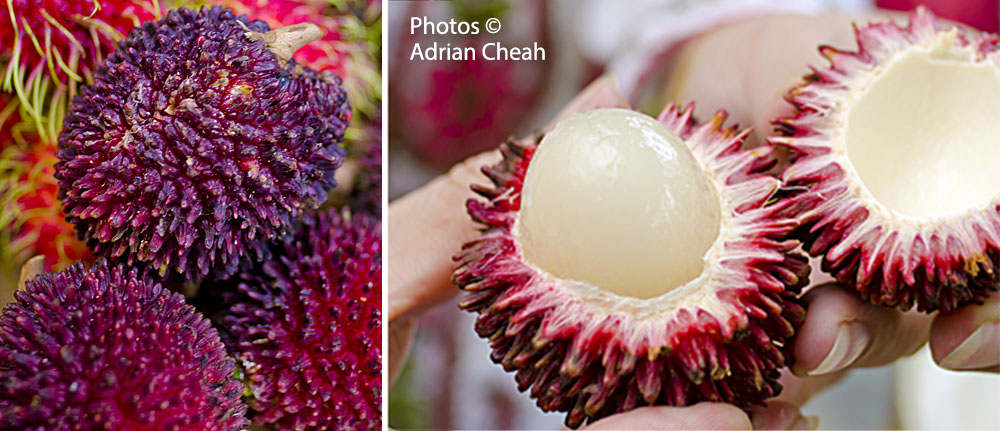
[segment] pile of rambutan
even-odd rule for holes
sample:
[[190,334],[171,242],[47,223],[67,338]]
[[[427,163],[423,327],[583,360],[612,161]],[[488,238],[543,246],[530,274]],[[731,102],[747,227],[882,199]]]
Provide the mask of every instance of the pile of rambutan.
[[[0,62],[5,70],[0,117],[0,256],[2,260],[0,340],[0,429],[237,430],[253,425],[276,430],[380,429],[381,425],[381,177],[380,140],[370,125],[380,125],[379,40],[363,31],[380,25],[380,9],[365,2],[342,10],[305,1],[215,2],[196,10],[143,1],[31,3],[15,0],[0,20]],[[344,201],[328,204],[339,166],[353,164]]]

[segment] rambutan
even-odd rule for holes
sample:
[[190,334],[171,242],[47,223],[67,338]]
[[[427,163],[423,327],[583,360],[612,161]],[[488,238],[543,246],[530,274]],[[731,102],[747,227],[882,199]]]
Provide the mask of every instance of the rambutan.
[[13,96],[0,93],[0,103],[6,103],[0,114],[0,270],[7,274],[0,274],[0,283],[12,284],[13,279],[4,280],[3,275],[13,276],[21,265],[29,258],[36,255],[45,255],[45,270],[61,270],[69,264],[78,260],[92,262],[93,258],[86,246],[77,239],[73,226],[66,222],[57,199],[58,187],[54,175],[54,169],[56,146],[51,131],[38,129],[33,121],[25,121],[23,108]]
[[786,95],[797,114],[775,121],[781,135],[771,139],[772,144],[789,149],[795,157],[783,173],[785,185],[777,204],[802,225],[794,233],[809,254],[822,258],[822,269],[872,303],[908,309],[950,311],[969,303],[980,303],[1000,286],[1000,174],[991,161],[1000,156],[996,135],[1000,134],[1000,51],[995,34],[969,34],[959,28],[943,27],[927,9],[919,8],[911,13],[908,26],[887,22],[856,29],[858,51],[843,51],[823,45],[819,52],[831,62],[828,68],[817,68]]
[[56,171],[64,212],[96,255],[127,262],[150,264],[163,275],[171,272],[195,281],[209,275],[224,277],[267,257],[267,242],[285,236],[293,218],[323,202],[345,153],[338,145],[351,115],[339,77],[330,73],[313,71],[288,59],[307,34],[316,34],[308,25],[270,31],[265,23],[237,16],[221,7],[198,10],[179,9],[132,32],[121,46],[96,70],[94,84],[83,88],[74,101],[60,136]]
[[215,319],[228,335],[224,338],[242,367],[253,421],[285,430],[371,430],[381,428],[381,237],[379,220],[367,214],[343,215],[332,210],[306,216],[301,222],[292,242],[276,246],[275,258],[217,287],[227,307]]
[[55,143],[34,142],[25,148],[15,145],[4,150],[0,157],[0,191],[9,204],[4,211],[5,219],[2,247],[6,258],[14,261],[17,266],[33,255],[45,255],[46,271],[59,270],[76,261],[93,262],[93,256],[84,244],[78,239],[72,225],[67,222],[57,199],[58,187],[54,174],[54,165],[57,160]]
[[16,300],[6,306],[0,316],[0,429],[21,430],[237,430],[245,427],[245,406],[240,401],[240,385],[232,376],[235,362],[228,357],[215,329],[177,294],[150,280],[137,270],[121,266],[108,266],[102,259],[90,269],[78,263],[59,273],[45,273],[27,282],[24,290],[16,293]]
[[796,225],[767,206],[781,182],[762,172],[775,164],[769,146],[746,151],[740,148],[748,132],[724,127],[724,111],[702,124],[691,119],[692,106],[681,110],[670,104],[656,119],[625,109],[602,109],[574,114],[560,121],[551,132],[520,142],[510,141],[501,146],[502,162],[482,169],[494,186],[472,186],[486,201],[468,200],[467,207],[472,219],[483,226],[481,237],[466,244],[456,258],[453,281],[467,292],[459,307],[479,314],[474,330],[491,344],[492,360],[515,374],[519,389],[528,393],[544,411],[567,411],[566,424],[571,427],[644,405],[688,405],[703,401],[727,402],[747,409],[780,392],[779,369],[791,363],[789,341],[804,318],[804,309],[796,295],[808,281],[809,265],[796,240],[784,239]]

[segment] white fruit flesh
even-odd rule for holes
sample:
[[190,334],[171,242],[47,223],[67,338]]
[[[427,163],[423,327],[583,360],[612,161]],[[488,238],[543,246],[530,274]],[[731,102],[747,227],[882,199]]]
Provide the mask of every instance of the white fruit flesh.
[[943,45],[933,52],[914,51],[903,54],[858,95],[847,116],[846,145],[848,156],[864,184],[878,202],[899,214],[919,219],[956,215],[988,205],[1000,193],[1000,170],[995,166],[1000,158],[1000,75],[995,64],[950,58],[946,52],[951,43],[946,34],[939,42]]
[[663,125],[643,114],[621,109],[600,109],[568,116],[544,137],[529,165],[524,182],[516,234],[525,258],[529,263],[556,277],[584,282],[618,295],[644,299],[660,296],[698,277],[704,271],[704,256],[718,236],[720,225],[719,197],[683,141]]

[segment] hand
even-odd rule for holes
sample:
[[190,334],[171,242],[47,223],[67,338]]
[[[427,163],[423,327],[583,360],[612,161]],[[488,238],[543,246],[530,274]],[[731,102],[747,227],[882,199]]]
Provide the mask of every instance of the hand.
[[913,353],[929,340],[934,359],[942,367],[955,370],[1000,371],[1000,295],[993,294],[983,305],[970,305],[949,313],[927,314],[915,311],[903,312],[894,309],[868,304],[855,295],[834,284],[825,284],[812,289],[804,297],[807,304],[806,320],[799,332],[793,350],[797,360],[793,371],[804,376],[830,374],[853,367],[880,366]]
[[791,113],[792,107],[782,100],[787,90],[801,81],[802,76],[810,72],[808,66],[825,67],[829,64],[818,52],[819,45],[828,45],[841,48],[855,48],[856,44],[852,28],[854,22],[861,24],[889,19],[906,20],[906,13],[883,11],[865,16],[854,16],[839,14],[807,15],[787,14],[773,14],[737,21],[710,31],[692,40],[676,55],[666,86],[666,100],[681,103],[696,102],[695,115],[699,118],[710,118],[718,108],[729,112],[728,123],[755,128],[748,138],[749,146],[760,146],[773,129],[770,123],[772,119]]
[[789,403],[781,401],[770,401],[767,406],[753,409],[749,417],[743,410],[729,404],[704,402],[688,407],[645,407],[625,412],[605,418],[583,428],[585,430],[651,430],[676,429],[719,430],[757,430],[818,429],[819,419],[813,416],[803,416],[797,407]]
[[[464,243],[478,236],[477,228],[466,212],[465,201],[474,196],[469,187],[472,183],[487,184],[488,180],[480,171],[482,167],[496,163],[501,159],[499,152],[494,150],[471,157],[452,168],[448,173],[433,180],[426,185],[392,202],[389,208],[389,251],[388,296],[389,348],[388,359],[390,384],[401,368],[409,340],[414,330],[413,319],[431,307],[457,295],[460,290],[449,282],[452,270],[452,257]],[[546,129],[568,114],[603,107],[628,107],[628,103],[618,92],[611,77],[602,77],[591,84],[572,100]]]
[[792,348],[796,361],[791,370],[784,370],[781,382],[785,389],[777,400],[787,402],[794,406],[802,406],[815,394],[837,382],[849,369],[886,365],[915,352],[929,340],[934,359],[940,366],[955,370],[1000,371],[1000,297],[995,294],[982,305],[970,305],[950,313],[927,314],[915,311],[903,312],[893,309],[869,304],[839,285],[828,283],[811,288],[803,297],[807,305],[806,319],[797,334]]
[[[391,386],[405,359],[407,347],[415,329],[414,319],[429,308],[451,298],[460,291],[449,282],[452,265],[451,256],[466,242],[477,236],[476,226],[466,214],[464,202],[473,195],[469,190],[470,184],[487,182],[479,168],[500,161],[499,152],[491,151],[467,159],[427,185],[393,202],[389,211],[389,294],[388,298],[389,342],[388,365]],[[716,403],[702,403],[687,407],[645,407],[609,417],[589,425],[586,429],[731,429],[748,430],[754,428],[779,429],[816,428],[817,418],[805,418],[792,403],[775,402],[754,410],[750,416],[732,405]],[[628,102],[618,92],[612,79],[604,76],[591,84],[567,105],[546,129],[568,114],[603,107],[629,107]]]
[[942,367],[957,370],[989,371],[1000,374],[1000,294],[995,293],[981,305],[971,305],[952,312],[938,315],[932,324],[929,343],[934,360]]

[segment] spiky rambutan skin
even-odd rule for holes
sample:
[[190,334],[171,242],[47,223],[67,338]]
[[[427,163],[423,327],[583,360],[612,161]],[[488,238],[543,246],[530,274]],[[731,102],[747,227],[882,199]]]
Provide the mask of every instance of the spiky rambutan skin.
[[138,270],[122,266],[109,266],[102,260],[89,269],[78,263],[59,273],[45,273],[28,282],[25,289],[16,293],[16,300],[5,307],[0,317],[0,413],[0,429],[35,431],[50,430],[237,430],[245,426],[245,406],[240,401],[240,384],[232,378],[234,364],[209,321],[184,302],[184,298],[143,276]]
[[339,3],[343,10],[326,1],[294,0],[209,0],[206,4],[222,6],[265,22],[273,28],[309,22],[318,25],[326,32],[321,38],[299,49],[293,56],[297,62],[319,71],[329,71],[342,77],[352,107],[362,114],[373,115],[378,108],[381,95],[380,49],[381,19],[380,5],[359,5],[357,0],[350,0]]
[[[820,47],[820,53],[831,63],[828,68],[816,69],[785,96],[798,112],[793,116],[774,121],[781,135],[769,139],[773,145],[789,149],[795,157],[783,173],[785,185],[776,204],[782,207],[802,225],[794,233],[809,254],[822,258],[822,269],[872,303],[909,310],[914,304],[922,311],[949,311],[969,303],[981,303],[1000,286],[1000,238],[994,234],[1000,230],[1000,203],[982,211],[973,211],[945,223],[883,223],[887,210],[860,187],[855,187],[849,179],[853,171],[830,138],[842,124],[843,100],[863,86],[897,54],[908,47],[931,45],[942,30],[933,15],[923,7],[910,13],[910,23],[904,27],[893,22],[877,23],[855,30],[859,51],[841,51],[828,46]],[[955,39],[956,45],[975,53],[975,61],[996,61],[997,38],[995,34],[969,35],[958,27]]]
[[59,0],[13,0],[7,3],[6,13],[0,15],[0,50],[13,66],[23,67],[30,71],[37,67],[64,84],[68,76],[77,75],[71,79],[81,81],[80,68],[91,71],[99,61],[114,49],[114,43],[122,38],[140,22],[147,21],[158,15],[154,2],[138,0],[104,0],[93,2],[83,2]]
[[208,275],[229,276],[252,260],[266,259],[266,242],[283,236],[297,214],[324,201],[327,191],[334,185],[333,174],[345,155],[339,144],[350,116],[345,93],[336,75],[316,72],[290,61],[284,67],[262,42],[248,40],[245,27],[260,34],[269,30],[265,23],[240,17],[217,7],[198,11],[179,8],[133,32],[96,72],[94,85],[86,86],[75,100],[59,138],[57,173],[64,212],[96,255],[133,263],[149,263],[160,271],[197,279]]
[[268,424],[282,430],[371,430],[380,428],[381,404],[381,239],[379,220],[367,214],[343,215],[331,210],[305,216],[292,242],[280,246],[273,259],[239,276],[222,289],[228,309],[217,315],[217,320],[228,333],[226,341],[234,355],[242,365],[254,422]]
[[716,247],[723,247],[705,263],[714,299],[724,314],[681,304],[670,316],[650,318],[635,315],[627,308],[597,307],[591,298],[584,298],[524,260],[513,230],[521,202],[521,191],[526,171],[542,137],[537,136],[525,143],[510,141],[501,146],[502,162],[482,169],[495,186],[472,186],[487,202],[471,199],[466,203],[472,219],[483,226],[482,237],[465,244],[456,258],[453,282],[467,292],[459,307],[478,314],[475,331],[490,342],[492,360],[515,374],[519,390],[527,391],[544,411],[567,411],[566,425],[575,428],[586,422],[645,405],[683,406],[703,401],[721,401],[748,408],[780,393],[779,369],[791,362],[789,340],[804,320],[804,308],[796,296],[808,281],[809,267],[806,258],[795,251],[798,241],[783,239],[795,225],[765,205],[779,186],[778,179],[759,173],[774,164],[769,148],[739,149],[748,132],[721,128],[726,115],[721,111],[708,123],[695,124],[692,120],[693,105],[681,110],[670,104],[657,119],[683,139],[720,192],[725,218]]

